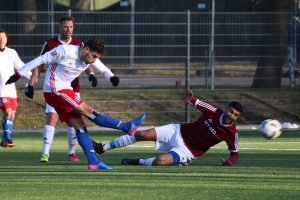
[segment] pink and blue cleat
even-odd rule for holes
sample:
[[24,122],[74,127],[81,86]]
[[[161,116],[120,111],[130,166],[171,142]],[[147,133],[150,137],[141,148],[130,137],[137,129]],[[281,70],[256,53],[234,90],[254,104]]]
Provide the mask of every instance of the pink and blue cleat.
[[112,168],[104,163],[105,162],[99,161],[99,163],[95,165],[91,164],[88,165],[88,170],[112,170]]
[[138,117],[139,118],[134,119],[129,122],[131,127],[130,128],[127,132],[127,134],[131,136],[135,134],[138,128],[143,122],[145,119],[145,113],[143,113],[143,114]]

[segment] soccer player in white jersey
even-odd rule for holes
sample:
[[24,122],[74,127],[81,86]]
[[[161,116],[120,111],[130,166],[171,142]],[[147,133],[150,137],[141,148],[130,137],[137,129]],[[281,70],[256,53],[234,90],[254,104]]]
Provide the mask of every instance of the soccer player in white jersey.
[[[9,148],[16,146],[16,145],[11,138],[11,134],[13,127],[14,120],[17,108],[17,94],[15,84],[5,85],[6,80],[12,75],[14,74],[14,69],[18,69],[24,65],[22,61],[15,50],[7,47],[7,34],[5,30],[0,30],[0,61],[1,65],[0,70],[0,107],[3,113],[2,124],[3,133],[1,142],[0,146],[4,147]],[[29,75],[26,77],[29,78]]]
[[145,118],[145,114],[140,115],[139,117],[128,122],[124,122],[101,114],[87,104],[75,94],[71,86],[71,81],[78,77],[82,71],[86,70],[91,65],[101,72],[105,65],[102,64],[99,59],[103,54],[104,50],[104,44],[102,40],[94,38],[85,42],[84,46],[66,45],[61,45],[38,57],[29,62],[7,80],[6,84],[10,84],[15,82],[24,74],[42,64],[52,64],[48,68],[46,74],[43,89],[46,102],[50,105],[54,107],[61,121],[66,121],[68,124],[76,129],[78,143],[79,143],[88,159],[88,170],[107,169],[112,169],[96,157],[92,142],[90,138],[85,124],[81,116],[85,116],[97,125],[121,130],[132,136],[143,122]]
[[[73,37],[74,23],[74,17],[67,15],[60,18],[58,27],[59,35],[52,38],[46,41],[41,51],[41,55],[62,44],[67,45],[83,45],[83,43],[79,38]],[[59,118],[58,115],[53,107],[46,103],[45,109],[46,117],[46,122],[44,126],[43,132],[43,136],[42,155],[39,162],[48,162],[49,160],[51,144],[52,144],[55,132],[55,128]],[[76,133],[74,128],[67,126],[68,150],[68,157],[70,161],[75,162],[79,162],[79,158],[77,156],[75,152],[76,148]],[[30,80],[25,90],[25,95],[30,98],[33,98],[34,92],[34,87],[33,87],[37,80],[40,73],[39,67],[34,69]],[[92,67],[90,67],[85,71],[89,76],[89,81],[92,81],[92,86],[95,87],[97,86],[97,80],[93,72]],[[77,76],[72,82],[73,89],[77,96],[81,95],[80,94],[80,86],[79,79]],[[111,76],[107,76],[114,86],[117,86],[119,81],[118,77],[114,76],[108,68],[107,68],[105,73],[109,73]],[[118,81],[113,83],[112,80]]]

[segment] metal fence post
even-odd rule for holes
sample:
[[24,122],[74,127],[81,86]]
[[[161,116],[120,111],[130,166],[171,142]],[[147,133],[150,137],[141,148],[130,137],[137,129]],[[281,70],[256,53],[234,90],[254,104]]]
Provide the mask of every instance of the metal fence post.
[[130,20],[131,20],[130,24],[131,28],[130,33],[130,52],[129,69],[131,70],[133,69],[134,61],[134,57],[135,51],[134,53],[135,43],[135,0],[131,0],[131,15]]
[[294,88],[295,86],[296,79],[295,78],[296,69],[297,61],[297,22],[298,24],[297,20],[299,20],[297,14],[299,0],[294,0],[294,6],[293,21],[293,36],[292,34],[293,40],[293,44],[292,66],[291,64],[292,69],[290,69],[290,79],[291,87]]
[[[190,27],[191,25],[190,20],[190,10],[188,10],[187,13],[187,49],[186,66],[186,73],[185,71],[186,77],[186,90],[189,90],[190,88],[190,36],[191,32]],[[186,112],[186,122],[190,122],[190,106],[186,104],[185,106]]]
[[210,46],[209,57],[209,61],[211,68],[211,89],[214,90],[215,88],[215,55],[214,44],[215,26],[215,0],[212,0],[212,4],[211,19],[211,37]]
[[49,20],[51,23],[50,22],[51,37],[54,35],[54,22],[55,24],[54,19],[54,3],[53,1],[55,0],[48,0],[48,10]]

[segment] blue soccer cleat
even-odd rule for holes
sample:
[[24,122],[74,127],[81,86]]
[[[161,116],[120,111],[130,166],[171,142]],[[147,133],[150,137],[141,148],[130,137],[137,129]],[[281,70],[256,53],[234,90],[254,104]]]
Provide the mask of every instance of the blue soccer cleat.
[[95,165],[92,164],[88,165],[88,170],[112,170],[112,168],[104,163],[105,162],[99,161],[99,163]]
[[145,119],[145,113],[143,113],[143,114],[139,116],[139,117],[128,122],[129,124],[130,122],[130,128],[127,132],[127,134],[132,136],[133,135],[135,134],[138,128],[143,122]]

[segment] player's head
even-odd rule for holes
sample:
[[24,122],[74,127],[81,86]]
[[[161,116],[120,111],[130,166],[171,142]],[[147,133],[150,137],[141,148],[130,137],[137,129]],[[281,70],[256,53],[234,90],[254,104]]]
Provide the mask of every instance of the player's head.
[[230,124],[235,122],[240,116],[243,112],[243,107],[240,103],[236,101],[233,101],[229,103],[225,111],[224,117],[224,121],[226,124]]
[[1,29],[0,30],[0,47],[1,49],[5,48],[5,47],[7,43],[7,32],[5,30]]
[[86,63],[86,64],[90,64],[94,62],[97,58],[99,58],[103,55],[104,51],[104,43],[101,39],[95,38],[94,38],[87,40],[84,44],[83,49],[82,47],[80,59]]
[[72,36],[74,28],[74,18],[71,16],[67,15],[62,17],[61,17],[59,21],[59,32],[62,38],[62,39],[67,40]]

